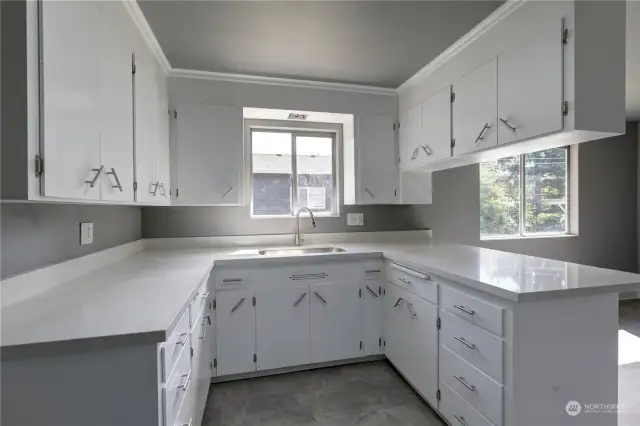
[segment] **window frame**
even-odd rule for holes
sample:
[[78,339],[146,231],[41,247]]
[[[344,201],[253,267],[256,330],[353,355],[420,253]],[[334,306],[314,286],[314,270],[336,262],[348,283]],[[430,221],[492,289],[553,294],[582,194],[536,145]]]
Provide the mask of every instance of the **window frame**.
[[[571,219],[572,215],[571,198],[571,181],[572,177],[571,166],[571,146],[559,146],[561,147],[549,148],[508,157],[518,157],[519,161],[519,213],[518,234],[483,234],[480,228],[480,240],[498,240],[548,238],[574,236],[571,232]],[[529,154],[558,148],[565,149],[566,153],[565,184],[566,212],[565,210],[565,231],[559,232],[543,232],[531,233],[526,232],[526,178],[525,157]],[[498,159],[492,161],[498,161]]]
[[[314,212],[314,217],[340,217],[340,207],[339,160],[338,156],[340,131],[335,128],[323,128],[322,123],[313,123],[283,122],[275,120],[259,120],[260,124],[250,123],[245,128],[248,134],[247,141],[247,180],[246,184],[250,219],[272,219],[295,218],[296,213],[299,209],[298,205],[297,152],[296,141],[298,137],[330,137],[332,141],[332,186],[331,191],[334,200],[332,210],[328,212]],[[274,133],[286,133],[291,134],[292,181],[291,186],[291,215],[254,215],[253,183],[253,132]],[[257,120],[244,120],[248,122]]]

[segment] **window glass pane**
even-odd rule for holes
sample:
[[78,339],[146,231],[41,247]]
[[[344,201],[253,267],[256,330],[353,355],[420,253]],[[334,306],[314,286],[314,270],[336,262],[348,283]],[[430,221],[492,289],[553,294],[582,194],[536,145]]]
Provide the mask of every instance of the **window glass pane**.
[[292,162],[291,141],[292,135],[289,133],[252,131],[252,163],[253,215],[257,216],[264,215],[292,215]]
[[525,155],[525,233],[554,233],[566,231],[567,196],[567,148],[556,148]]
[[297,208],[308,207],[315,212],[321,212],[330,213],[334,211],[333,170],[333,138],[318,136],[296,136],[297,179],[298,191],[298,201]]
[[519,234],[520,198],[520,172],[519,157],[508,157],[494,161],[480,164],[480,203],[481,211],[480,224],[481,236],[513,235]]

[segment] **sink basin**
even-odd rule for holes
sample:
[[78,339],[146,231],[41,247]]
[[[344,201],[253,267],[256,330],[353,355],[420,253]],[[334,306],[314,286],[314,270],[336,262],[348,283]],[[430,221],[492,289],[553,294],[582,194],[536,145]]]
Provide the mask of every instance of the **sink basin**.
[[258,252],[260,255],[269,256],[296,255],[314,254],[331,253],[335,253],[346,252],[346,250],[338,247],[294,247],[296,248],[291,248],[271,249],[261,250]]

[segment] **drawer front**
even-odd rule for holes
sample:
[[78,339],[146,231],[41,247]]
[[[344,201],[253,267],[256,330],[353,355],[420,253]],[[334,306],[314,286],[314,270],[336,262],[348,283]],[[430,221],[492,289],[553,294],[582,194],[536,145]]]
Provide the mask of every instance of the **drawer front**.
[[190,326],[193,327],[204,309],[205,309],[209,296],[208,283],[207,279],[200,287],[197,293],[194,297],[191,304],[190,311]]
[[452,426],[495,426],[478,411],[474,408],[459,395],[444,383],[441,390],[441,400],[439,406],[440,411]]
[[188,343],[180,353],[176,366],[163,389],[163,409],[164,425],[173,425],[176,420],[179,411],[186,395],[189,390],[193,385],[193,380],[191,366],[191,357],[190,344]]
[[503,383],[503,341],[499,338],[486,331],[479,328],[446,311],[441,310],[441,321],[440,342],[462,358],[500,383]]
[[163,383],[166,383],[177,361],[183,347],[189,347],[190,317],[189,309],[188,308],[177,324],[169,339],[163,345],[161,355],[163,378],[162,376]]
[[426,274],[406,268],[401,265],[393,263],[390,263],[387,272],[387,280],[392,283],[401,287],[435,304],[438,304],[438,287],[436,283],[432,281],[430,275]]
[[479,327],[492,332],[499,336],[503,336],[503,309],[499,307],[463,293],[444,287],[441,290],[441,299],[440,303],[441,307],[458,316],[474,324]]
[[193,423],[195,422],[196,406],[195,408],[196,396],[197,390],[195,386],[190,386],[185,396],[181,406],[175,422],[173,426],[197,426]]
[[441,345],[440,360],[440,380],[449,387],[454,390],[464,399],[497,426],[502,426],[503,410],[503,386],[499,384],[488,376],[445,347]]

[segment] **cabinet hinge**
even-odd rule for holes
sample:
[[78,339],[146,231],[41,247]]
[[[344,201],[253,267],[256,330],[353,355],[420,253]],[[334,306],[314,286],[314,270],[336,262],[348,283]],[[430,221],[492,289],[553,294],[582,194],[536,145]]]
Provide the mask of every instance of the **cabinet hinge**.
[[216,300],[215,298],[212,302],[213,310],[216,310],[217,304]]
[[256,306],[256,298],[254,295],[253,300],[253,306]]
[[44,160],[41,158],[39,154],[36,154],[35,159],[35,171],[36,177],[40,177],[42,174],[44,170]]
[[381,286],[379,286],[378,293],[380,295],[382,295],[382,290]]
[[398,189],[394,190],[394,197],[397,197],[397,190]]
[[567,45],[568,43],[568,29],[564,29],[562,32],[562,43],[563,45]]
[[180,197],[179,196],[179,190],[180,189],[176,188],[176,198]]
[[393,124],[393,129],[395,130],[399,130],[400,128],[400,122],[397,122]]
[[441,393],[440,389],[438,389],[436,395],[437,400],[440,401],[441,399]]
[[455,141],[456,143],[455,139],[452,139],[451,142],[451,148],[454,148],[455,146]]
[[254,363],[257,363],[257,354],[254,353],[253,358]]
[[133,184],[133,188],[134,192],[137,191],[138,186],[137,182],[134,181]]
[[456,98],[455,92],[452,92],[451,95],[451,101],[452,103],[455,102],[455,98]]
[[382,340],[383,339],[379,338],[379,347],[382,347]]
[[177,119],[177,110],[174,110],[173,113],[174,119]]
[[562,114],[563,116],[567,116],[569,111],[568,102],[566,101],[564,101],[562,105]]
[[359,292],[359,298],[362,298],[362,289],[359,289],[358,294]]
[[363,343],[361,340],[359,344],[360,350],[364,349],[363,348]]
[[213,365],[214,368],[217,368],[217,358],[214,358]]
[[441,329],[441,320],[442,319],[438,318],[436,323],[436,327],[438,330]]
[[134,62],[132,65],[132,74],[134,74],[135,76],[136,72],[136,66]]
[[193,348],[190,348],[190,356],[193,357],[194,353]]
[[214,363],[210,362],[210,370],[213,370],[213,364]]
[[383,340],[383,346],[386,347],[386,340]]

